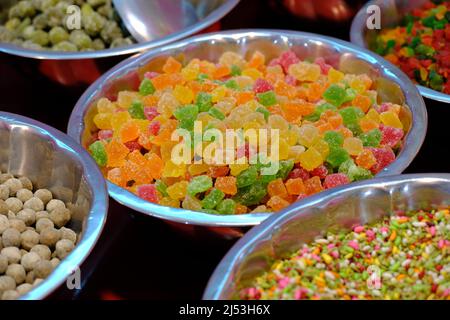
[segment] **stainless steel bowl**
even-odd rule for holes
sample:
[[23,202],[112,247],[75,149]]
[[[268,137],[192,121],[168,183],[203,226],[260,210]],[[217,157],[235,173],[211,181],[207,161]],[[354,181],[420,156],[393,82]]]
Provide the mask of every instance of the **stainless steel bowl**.
[[100,235],[106,220],[108,205],[108,198],[103,177],[96,164],[85,150],[66,135],[48,126],[28,118],[5,112],[0,112],[0,168],[2,172],[6,171],[18,176],[26,176],[31,179],[34,185],[39,188],[46,188],[52,191],[55,196],[69,204],[73,213],[70,227],[80,235],[78,243],[72,253],[64,259],[45,281],[20,299],[41,299],[46,297],[66,281],[67,277],[86,259],[95,245]]
[[[167,44],[190,36],[207,28],[218,21],[232,10],[239,2],[239,0],[218,0],[211,2],[214,4],[201,7],[203,11],[201,15],[203,18],[196,23],[188,27],[166,35],[163,30],[172,30],[173,28],[171,21],[160,21],[162,17],[169,17],[176,19],[174,16],[165,14],[157,11],[148,13],[148,18],[157,20],[159,22],[155,26],[154,34],[161,34],[161,37],[152,41],[143,43],[138,43],[133,45],[117,48],[94,51],[78,52],[62,52],[35,50],[26,49],[15,45],[0,42],[0,52],[36,59],[57,60],[66,60],[93,59],[132,54],[140,52]],[[19,0],[3,0],[0,4],[0,9],[9,7]],[[154,5],[154,9],[165,10],[164,2],[167,0],[151,0],[161,2],[161,5]],[[184,18],[178,17],[178,21]]]
[[272,262],[276,259],[284,258],[301,248],[303,244],[309,242],[331,228],[339,230],[349,230],[353,225],[371,223],[394,210],[406,210],[427,209],[437,206],[450,206],[450,174],[415,174],[386,177],[358,183],[327,191],[312,197],[269,219],[259,226],[254,228],[238,241],[220,263],[211,277],[203,297],[205,299],[229,299],[238,298],[239,290],[249,285],[258,276],[270,269]]
[[[408,1],[400,0],[391,0],[387,1],[383,0],[373,0],[368,2],[365,6],[361,8],[354,18],[351,27],[350,36],[351,42],[364,48],[369,48],[371,42],[374,41],[379,31],[374,29],[368,29],[366,24],[367,18],[374,12],[367,13],[367,8],[372,5],[376,5],[379,6],[381,14],[381,29],[395,26],[399,23],[402,17],[413,9],[421,6],[427,0],[412,0]],[[446,103],[450,103],[450,95],[419,85],[417,85],[420,92],[424,97]]]
[[[397,160],[377,175],[382,176],[399,174],[409,165],[421,147],[426,133],[427,123],[427,114],[423,99],[413,84],[400,70],[373,54],[349,43],[328,37],[308,33],[270,30],[245,30],[240,32],[230,31],[198,36],[145,53],[137,57],[133,57],[121,63],[108,72],[86,91],[75,106],[69,122],[68,134],[85,147],[86,138],[90,136],[90,131],[96,103],[102,97],[114,97],[118,90],[135,89],[139,78],[146,70],[160,70],[168,56],[178,57],[183,61],[198,58],[216,61],[222,53],[231,50],[248,56],[258,49],[269,59],[276,57],[283,51],[290,48],[303,58],[323,57],[336,67],[344,71],[355,73],[367,72],[377,81],[381,100],[401,103],[405,102],[410,106],[402,111],[407,115],[411,115],[410,130],[404,141],[404,147],[401,151]],[[255,226],[273,214],[250,214],[226,216],[209,214],[165,207],[150,203],[108,181],[108,189],[111,196],[124,205],[147,215],[187,224],[221,227],[228,226]],[[84,124],[88,120],[88,127]]]

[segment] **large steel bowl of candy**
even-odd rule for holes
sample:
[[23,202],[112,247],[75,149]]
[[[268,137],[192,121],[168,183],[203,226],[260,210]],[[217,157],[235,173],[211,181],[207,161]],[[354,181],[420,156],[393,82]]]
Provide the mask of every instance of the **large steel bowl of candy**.
[[[402,112],[407,120],[408,132],[403,141],[403,146],[395,161],[378,173],[378,176],[387,176],[401,173],[411,162],[417,153],[425,137],[427,125],[427,115],[423,100],[416,88],[408,78],[395,67],[370,52],[343,41],[314,34],[298,32],[267,30],[246,30],[238,32],[223,32],[199,36],[147,52],[140,56],[131,58],[118,65],[107,73],[90,87],[79,100],[72,113],[68,128],[69,135],[86,148],[91,144],[94,126],[92,119],[97,113],[97,102],[103,97],[115,98],[120,90],[136,90],[144,74],[151,70],[161,70],[168,57],[177,57],[185,62],[195,58],[217,61],[224,52],[231,51],[250,57],[256,50],[266,56],[267,62],[289,49],[296,53],[301,59],[322,57],[336,68],[349,73],[366,73],[371,75],[376,82],[380,102],[389,101],[405,105]],[[123,188],[108,181],[108,188],[111,196],[122,204],[146,215],[184,224],[220,227],[233,227],[257,225],[275,213],[253,213],[229,215],[217,215],[162,206],[148,202]]]
[[[200,32],[210,27],[227,14],[238,4],[239,0],[221,0],[207,1],[190,0],[152,1],[147,17],[151,35],[150,40],[141,42],[134,39],[126,27],[127,22],[137,26],[136,16],[129,12],[125,13],[132,21],[122,21],[111,0],[99,1],[62,1],[54,2],[5,0],[0,3],[0,52],[36,60],[28,63],[36,66],[39,71],[48,77],[64,85],[90,84],[104,72],[124,58],[146,50],[164,45]],[[186,10],[196,17],[186,20]],[[27,59],[17,59],[25,63]],[[79,24],[77,24],[77,15],[79,15]]]
[[[70,229],[77,234],[74,248],[39,285],[34,286],[30,291],[19,298],[24,299],[42,299],[49,295],[64,283],[77,283],[68,281],[69,277],[74,274],[91,252],[99,238],[106,220],[108,207],[108,197],[105,184],[100,171],[87,152],[66,135],[48,126],[28,118],[5,112],[0,112],[0,171],[17,177],[27,177],[26,181],[32,181],[28,189],[47,189],[59,203],[66,204],[71,213],[71,217],[66,225],[67,229],[53,229],[61,233]],[[28,227],[38,230],[43,226],[42,222],[35,227],[33,222],[27,221]],[[2,259],[10,248],[3,242]],[[17,213],[17,218],[21,219],[21,214]],[[14,219],[10,212],[8,218]],[[19,201],[13,196],[12,200]],[[49,201],[46,208],[49,210]],[[41,237],[43,232],[41,228]]]
[[[377,48],[377,41],[379,33],[387,29],[402,26],[404,30],[408,28],[409,18],[412,11],[421,7],[428,1],[424,0],[404,1],[382,1],[374,0],[368,2],[356,15],[352,23],[350,35],[351,42],[365,48],[373,50]],[[410,74],[416,79],[418,89],[423,96],[433,100],[450,103],[450,95],[445,93],[441,90],[437,90],[442,84],[441,76],[432,78],[433,73],[425,67],[432,60],[420,58],[418,59],[425,62],[416,66],[418,71],[414,74]],[[416,46],[413,52],[421,52],[427,48],[422,45],[419,51]],[[380,22],[380,29],[377,29],[376,22]],[[424,75],[425,70],[427,79],[421,79]],[[405,55],[401,57],[409,57],[409,52]],[[414,71],[409,66],[407,66],[408,70]],[[433,83],[429,86],[425,86],[426,83]],[[418,72],[423,68],[422,75]],[[382,19],[375,20],[378,16]],[[420,81],[426,81],[421,85]],[[433,86],[436,90],[432,89]]]
[[[307,252],[303,244],[314,243],[326,246],[329,240],[329,248],[334,248],[329,237],[330,233],[348,232],[357,227],[354,232],[365,232],[364,224],[371,225],[392,214],[402,216],[411,211],[426,210],[445,210],[441,213],[448,216],[448,209],[450,205],[450,174],[413,174],[379,178],[328,191],[304,201],[273,217],[251,230],[242,238],[235,245],[223,259],[212,276],[204,293],[203,299],[241,299],[242,289],[255,286],[255,279],[271,269],[276,260],[293,258],[295,264],[295,253],[303,248]],[[301,287],[297,294],[286,293],[286,298],[295,296],[299,299],[315,294],[305,289],[302,294]],[[425,228],[427,224],[424,219],[422,223],[418,221],[407,224],[408,228]],[[274,275],[272,283],[260,282],[268,290],[276,282]],[[321,293],[337,291],[322,286]],[[387,270],[386,275],[380,274],[384,282],[389,280]],[[395,286],[390,286],[387,293],[395,293]],[[447,239],[436,241],[441,248]],[[386,241],[386,246],[394,240],[394,236],[388,235],[390,242]],[[431,211],[425,211],[424,215],[431,219]],[[252,292],[249,297],[258,298],[258,293]],[[302,268],[298,259],[298,270],[308,270]],[[312,275],[313,266],[305,279]],[[427,238],[428,231],[424,230],[423,237]],[[397,232],[398,235],[403,234],[404,228]],[[322,272],[330,272],[331,276],[334,271],[323,270]],[[332,254],[324,257],[334,259]],[[400,218],[399,225],[406,218]],[[280,291],[284,288],[280,282]],[[395,228],[395,222],[391,230]],[[355,243],[349,243],[356,247]],[[285,286],[291,282],[285,282]]]

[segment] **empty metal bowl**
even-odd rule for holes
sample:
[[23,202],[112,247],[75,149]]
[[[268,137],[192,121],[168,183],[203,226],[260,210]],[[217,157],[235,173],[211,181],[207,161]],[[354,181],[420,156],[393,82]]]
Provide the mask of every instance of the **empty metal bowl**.
[[[217,61],[222,53],[230,50],[249,56],[256,50],[265,54],[268,60],[277,56],[283,51],[290,49],[294,51],[302,58],[322,57],[337,68],[350,73],[359,73],[364,72],[370,74],[377,83],[380,100],[402,104],[406,102],[409,108],[405,107],[402,111],[410,123],[410,130],[404,141],[404,145],[395,162],[378,174],[380,176],[399,174],[409,165],[419,150],[426,134],[427,122],[426,109],[422,98],[412,82],[398,69],[372,53],[346,42],[328,37],[308,33],[285,31],[263,30],[245,30],[240,32],[232,31],[209,34],[195,37],[151,51],[124,61],[108,72],[88,89],[78,101],[70,118],[68,130],[69,135],[86,148],[86,141],[91,135],[92,119],[96,112],[96,102],[102,97],[114,98],[120,90],[136,90],[142,75],[149,70],[160,71],[167,57],[174,56],[184,62],[194,58],[206,59]],[[111,196],[124,205],[147,215],[186,224],[220,227],[237,227],[257,225],[273,214],[264,213],[236,215],[215,215],[165,207],[148,202],[120,187],[108,182],[108,189]]]
[[68,226],[79,234],[78,242],[75,248],[41,284],[25,295],[20,299],[41,299],[47,296],[65,282],[68,277],[88,256],[99,238],[106,220],[108,205],[108,198],[103,177],[96,164],[85,150],[66,135],[48,126],[28,118],[9,113],[0,112],[0,171],[30,178],[36,188],[46,188],[51,190],[55,197],[71,205],[72,218]]
[[434,207],[450,205],[450,174],[416,174],[414,175],[402,175],[375,179],[354,184],[327,191],[314,196],[269,219],[262,224],[254,228],[238,241],[217,267],[209,282],[204,294],[203,298],[208,300],[215,299],[234,299],[239,298],[239,291],[250,285],[255,278],[269,270],[274,260],[284,258],[300,249],[302,245],[311,241],[331,228],[335,230],[350,230],[351,226],[375,222],[385,215],[397,210],[408,210],[429,209]]
[[[409,0],[411,1],[395,0],[386,1],[380,0],[373,0],[368,2],[365,6],[361,8],[354,18],[351,26],[351,30],[350,34],[351,42],[364,48],[370,48],[371,44],[375,39],[379,31],[379,30],[367,28],[367,21],[370,16],[373,15],[374,11],[368,11],[369,6],[377,5],[380,9],[381,17],[381,29],[396,26],[401,20],[404,15],[413,9],[419,7],[424,4],[427,0]],[[450,103],[450,95],[420,85],[416,85],[423,96],[433,100]]]

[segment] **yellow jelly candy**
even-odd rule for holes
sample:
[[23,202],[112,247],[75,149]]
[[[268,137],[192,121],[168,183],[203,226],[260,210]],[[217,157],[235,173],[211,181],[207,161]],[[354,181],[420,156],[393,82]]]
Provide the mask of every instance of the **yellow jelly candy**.
[[328,73],[328,81],[331,83],[336,83],[341,81],[344,77],[344,73],[341,72],[333,68],[331,68]]
[[227,91],[225,87],[221,86],[220,86],[216,88],[211,92],[212,97],[212,101],[215,103],[216,103],[222,100],[226,95]]
[[116,112],[118,113],[114,113],[111,118],[111,125],[114,131],[114,134],[118,134],[120,130],[121,127],[130,120],[131,120],[131,117],[129,113],[127,112]]
[[288,73],[295,78],[300,81],[306,81],[310,82],[317,81],[321,75],[321,71],[320,67],[316,64],[314,64],[306,62],[299,62],[295,64],[292,64],[289,68]]
[[172,93],[168,92],[165,92],[161,97],[159,101],[158,100],[157,110],[160,114],[164,115],[166,118],[170,118],[175,110],[180,106],[179,102]]
[[284,138],[280,138],[279,143],[279,160],[284,160],[288,159],[289,155],[290,146],[289,145]]
[[183,77],[186,81],[192,81],[196,79],[197,79],[198,76],[200,71],[200,67],[199,64],[189,64],[188,66],[182,69],[181,73]]
[[94,116],[93,120],[98,129],[104,130],[107,129],[112,129],[111,121],[112,115],[111,113],[98,113],[98,114]]
[[160,205],[165,206],[176,208],[180,208],[180,202],[177,200],[173,199],[169,197],[163,197],[159,202]]
[[118,98],[117,101],[118,105],[122,108],[128,109],[135,100],[139,97],[137,92],[124,91],[120,91],[118,94]]
[[106,98],[102,98],[98,101],[97,106],[98,113],[111,113],[115,112],[116,108],[115,104],[110,101],[110,100]]
[[354,156],[358,156],[363,150],[363,144],[361,140],[357,138],[351,137],[344,139],[343,147],[350,155]]
[[303,168],[309,171],[313,170],[318,167],[323,163],[323,159],[321,154],[314,148],[309,148],[309,149],[300,155],[300,163]]
[[299,143],[307,147],[310,147],[314,145],[319,137],[319,129],[317,129],[314,125],[308,124],[304,124],[306,125],[301,126],[299,130],[299,138],[298,136]]
[[372,109],[374,108],[370,109],[366,115],[367,118],[372,120],[379,124],[381,120],[380,121],[380,116],[378,112],[374,109]]
[[192,103],[194,99],[194,94],[191,89],[188,88],[184,86],[178,85],[174,88],[173,92],[173,96],[183,105]]
[[165,162],[165,163],[162,175],[165,178],[170,178],[170,177],[174,178],[178,177],[182,177],[185,175],[186,171],[186,165],[184,164],[180,164],[178,165],[174,163],[170,160],[169,160]]
[[268,123],[271,128],[274,129],[278,129],[280,130],[280,134],[286,132],[289,128],[289,124],[282,116],[278,115],[274,114],[276,115],[270,115],[268,119]]
[[243,76],[247,76],[253,79],[254,80],[258,79],[263,77],[263,74],[261,72],[254,68],[247,68],[243,70],[242,73]]
[[183,181],[175,183],[171,186],[169,186],[166,190],[171,199],[177,200],[181,200],[184,199],[187,193],[188,181]]
[[329,144],[325,141],[323,139],[319,139],[314,145],[314,149],[316,149],[322,156],[325,160],[329,153]]
[[[249,163],[239,164],[235,163],[237,164],[231,164],[229,165],[230,169],[230,174],[233,176],[238,176],[242,171],[246,170],[249,166]],[[235,161],[238,162],[238,161],[239,160]]]
[[384,125],[396,128],[403,129],[403,125],[400,120],[396,113],[389,111],[388,111],[380,114],[380,118],[382,122]]
[[195,176],[207,172],[210,166],[207,164],[193,164],[188,167],[188,171],[191,176]]
[[289,149],[289,159],[292,159],[295,163],[299,163],[300,161],[300,155],[307,149],[303,146],[291,146]]

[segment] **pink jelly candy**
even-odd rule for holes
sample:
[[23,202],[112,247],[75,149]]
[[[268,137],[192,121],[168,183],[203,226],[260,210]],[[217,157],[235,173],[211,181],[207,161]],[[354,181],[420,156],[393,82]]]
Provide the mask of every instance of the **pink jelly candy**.
[[150,72],[146,72],[144,75],[145,78],[152,79],[158,76],[159,74],[159,73],[151,71]]
[[290,75],[286,75],[285,80],[286,83],[292,86],[296,86],[297,84],[297,80],[294,76]]
[[389,126],[381,126],[382,137],[381,144],[382,145],[386,145],[390,147],[395,147],[398,143],[403,138],[404,134],[403,130],[398,128],[394,128]]
[[98,133],[98,139],[102,140],[106,140],[112,138],[113,134],[113,131],[111,130],[100,130]]
[[375,174],[379,172],[384,168],[390,164],[395,160],[395,155],[391,148],[385,147],[387,148],[369,148],[372,152],[377,161],[377,162],[370,170]]
[[321,69],[322,74],[327,75],[330,69],[331,69],[331,65],[327,64],[324,59],[325,58],[320,57],[318,58],[316,58],[314,62],[315,62],[315,64],[319,65]]
[[298,63],[300,61],[299,59],[293,51],[287,51],[285,52],[284,52],[280,55],[279,60],[280,65],[281,65],[286,73],[287,73],[290,65]]
[[154,136],[158,134],[160,129],[160,125],[159,121],[153,121],[149,126],[148,128],[151,135],[155,135]]
[[302,180],[306,180],[310,178],[310,175],[308,171],[303,168],[294,168],[290,173],[288,176],[288,179],[292,179],[301,178]]
[[155,117],[159,115],[159,114],[156,107],[145,107],[144,110],[144,114],[146,118],[150,121],[152,121]]
[[272,85],[267,81],[263,79],[260,78],[256,80],[254,84],[253,89],[255,93],[262,93],[273,90],[274,89]]
[[142,185],[137,188],[137,193],[139,197],[150,202],[157,203],[158,203],[158,196],[156,186],[153,184],[148,184],[146,185]]
[[310,172],[311,176],[317,176],[321,179],[325,179],[328,173],[328,169],[323,165],[320,166]]
[[324,187],[327,189],[333,188],[339,186],[347,184],[350,182],[348,178],[345,174],[341,173],[336,173],[334,174],[333,174],[326,176],[324,183]]

